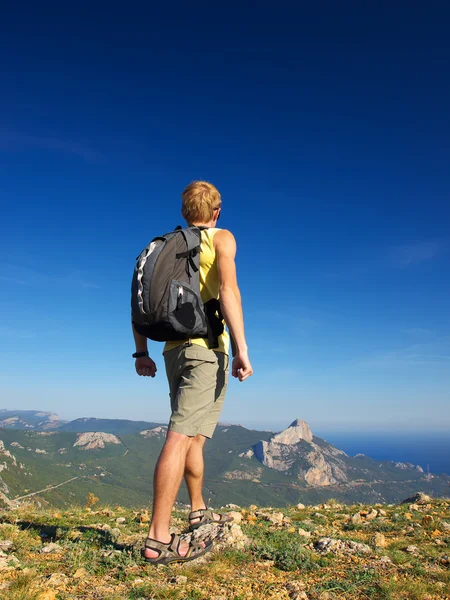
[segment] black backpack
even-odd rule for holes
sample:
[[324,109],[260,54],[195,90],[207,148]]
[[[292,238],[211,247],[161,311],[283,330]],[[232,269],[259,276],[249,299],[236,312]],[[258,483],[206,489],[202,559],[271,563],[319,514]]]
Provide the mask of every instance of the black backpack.
[[199,337],[207,338],[209,348],[218,347],[218,338],[224,331],[223,317],[220,311],[220,305],[218,299],[213,299],[204,304],[200,296],[199,266],[201,230],[207,228],[192,226],[184,229],[180,227],[164,235],[156,237],[147,245],[137,258],[132,283],[131,298],[132,320],[135,330],[143,336],[156,341],[175,341]]

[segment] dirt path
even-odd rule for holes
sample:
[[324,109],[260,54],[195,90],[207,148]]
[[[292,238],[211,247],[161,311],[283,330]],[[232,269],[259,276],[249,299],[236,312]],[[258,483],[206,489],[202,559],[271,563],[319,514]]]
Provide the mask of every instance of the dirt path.
[[76,476],[72,478],[56,485],[50,486],[40,490],[27,494],[23,496],[12,499],[11,502],[15,502],[23,499],[29,497],[60,487],[77,479],[81,477],[80,476]]

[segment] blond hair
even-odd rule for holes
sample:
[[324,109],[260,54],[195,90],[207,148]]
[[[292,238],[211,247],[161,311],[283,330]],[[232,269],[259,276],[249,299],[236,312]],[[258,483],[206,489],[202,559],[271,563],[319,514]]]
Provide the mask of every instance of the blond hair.
[[220,207],[221,203],[221,197],[219,192],[215,186],[208,182],[204,181],[194,181],[185,188],[182,194],[182,215],[189,224],[198,223],[208,223],[212,219],[214,210]]

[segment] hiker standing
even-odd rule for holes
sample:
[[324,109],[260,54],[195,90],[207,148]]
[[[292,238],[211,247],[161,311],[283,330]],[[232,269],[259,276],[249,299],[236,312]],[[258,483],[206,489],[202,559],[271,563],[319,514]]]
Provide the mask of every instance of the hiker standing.
[[[152,519],[143,554],[148,562],[161,563],[192,560],[211,549],[211,545],[180,541],[177,535],[169,533],[170,517],[183,476],[189,493],[191,509],[189,520],[191,530],[210,522],[226,522],[230,518],[207,509],[202,493],[204,469],[203,450],[206,439],[212,438],[224,402],[229,368],[229,336],[224,326],[224,320],[231,333],[235,354],[232,364],[232,375],[242,381],[253,374],[245,338],[242,307],[235,266],[236,242],[231,232],[217,228],[222,202],[218,190],[210,183],[195,180],[182,192],[182,214],[188,226],[155,239],[138,258],[132,290],[133,332],[136,346],[135,367],[138,375],[154,377],[158,368],[148,354],[147,337],[166,342],[163,353],[170,392],[171,415],[166,439],[155,469]],[[198,286],[200,299],[195,296]],[[146,284],[146,276],[153,284]]]

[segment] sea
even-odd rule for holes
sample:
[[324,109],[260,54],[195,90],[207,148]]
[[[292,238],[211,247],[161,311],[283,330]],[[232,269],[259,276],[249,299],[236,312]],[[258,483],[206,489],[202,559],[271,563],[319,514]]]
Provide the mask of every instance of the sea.
[[362,432],[327,432],[314,431],[315,435],[324,439],[351,456],[361,453],[376,460],[390,460],[401,462],[409,462],[422,467],[426,473],[428,467],[431,474],[440,474],[444,473],[450,475],[450,431],[406,432],[402,431],[398,432]]

